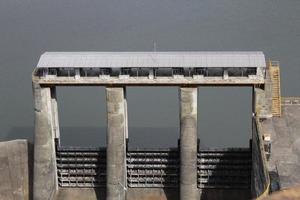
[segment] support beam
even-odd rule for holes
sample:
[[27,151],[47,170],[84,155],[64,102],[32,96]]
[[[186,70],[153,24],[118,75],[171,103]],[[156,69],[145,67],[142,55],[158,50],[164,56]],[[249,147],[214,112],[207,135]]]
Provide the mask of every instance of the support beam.
[[58,188],[57,182],[56,169],[56,159],[55,155],[54,132],[52,112],[51,89],[48,87],[43,87],[33,82],[34,99],[35,103],[35,126],[34,149],[34,175],[33,196],[34,200],[53,199],[55,195]]
[[181,87],[180,90],[180,152],[180,200],[187,200],[185,199],[194,200],[199,199],[198,196],[199,196],[197,186],[197,88]]
[[125,200],[126,178],[126,151],[125,138],[126,136],[125,127],[127,127],[125,124],[126,120],[125,113],[125,95],[123,87],[112,87],[106,88],[107,110],[107,173],[107,200]]

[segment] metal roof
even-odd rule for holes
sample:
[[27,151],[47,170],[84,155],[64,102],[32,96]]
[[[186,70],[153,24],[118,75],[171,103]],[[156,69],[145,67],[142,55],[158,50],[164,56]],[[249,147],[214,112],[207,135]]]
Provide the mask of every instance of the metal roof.
[[87,67],[89,68],[96,67],[103,68],[110,67],[108,68],[129,67],[266,67],[265,57],[263,52],[255,51],[168,51],[164,52],[47,52],[42,55],[37,66],[39,68],[65,68],[69,67],[76,68],[83,68]]

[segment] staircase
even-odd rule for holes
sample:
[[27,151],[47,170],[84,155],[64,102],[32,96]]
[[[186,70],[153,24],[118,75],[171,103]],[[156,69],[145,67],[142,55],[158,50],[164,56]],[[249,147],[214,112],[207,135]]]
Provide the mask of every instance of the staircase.
[[279,62],[275,61],[269,61],[269,68],[271,80],[272,86],[272,115],[276,117],[280,117],[281,115],[281,101],[280,82],[280,69]]
[[98,148],[77,148],[71,147],[65,148],[59,147],[56,151],[57,172],[58,180],[58,185],[61,187],[75,187],[79,188],[86,187],[105,187],[106,181],[106,150]]
[[252,166],[251,151],[247,148],[237,148],[233,149],[207,150],[200,150],[198,153],[198,187],[202,189],[250,189],[251,183],[251,170]]

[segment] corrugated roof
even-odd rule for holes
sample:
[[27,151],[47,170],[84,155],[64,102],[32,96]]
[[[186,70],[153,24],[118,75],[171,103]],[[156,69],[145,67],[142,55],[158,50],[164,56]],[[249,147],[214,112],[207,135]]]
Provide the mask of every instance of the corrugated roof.
[[83,68],[86,67],[98,67],[103,68],[107,67],[111,68],[120,67],[266,67],[265,57],[263,52],[255,51],[214,51],[216,52],[208,51],[167,51],[165,52],[47,52],[42,55],[37,66],[39,68],[50,68],[73,67]]

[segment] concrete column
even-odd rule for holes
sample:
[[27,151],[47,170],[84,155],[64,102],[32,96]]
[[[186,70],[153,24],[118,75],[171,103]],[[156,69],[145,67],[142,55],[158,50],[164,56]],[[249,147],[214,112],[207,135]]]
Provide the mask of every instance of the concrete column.
[[180,200],[194,200],[199,199],[199,193],[197,187],[197,88],[181,87],[180,90],[180,152]]
[[112,87],[106,88],[107,108],[107,195],[106,200],[125,200],[126,174],[126,160],[125,129],[125,104],[124,87]]
[[128,116],[127,101],[127,95],[126,88],[124,88],[124,105],[125,119],[124,130],[125,128],[124,132],[125,130],[125,138],[127,141],[128,137]]
[[51,89],[51,98],[52,108],[51,106],[52,110],[52,117],[54,133],[54,137],[59,139],[60,137],[59,123],[58,110],[57,97],[56,92],[56,88],[54,87],[52,88]]
[[34,172],[33,177],[34,181],[33,186],[33,196],[34,200],[52,199],[56,193],[57,189],[56,164],[55,152],[53,120],[52,114],[51,89],[48,87],[42,87],[38,84],[34,83],[33,86],[35,106],[35,126],[34,149]]

